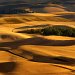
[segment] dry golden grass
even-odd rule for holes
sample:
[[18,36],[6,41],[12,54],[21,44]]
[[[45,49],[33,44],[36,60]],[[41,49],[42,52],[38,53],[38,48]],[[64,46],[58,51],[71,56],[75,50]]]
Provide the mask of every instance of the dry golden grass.
[[[56,24],[59,25],[59,24],[61,25],[65,25],[73,27],[75,27],[75,22],[66,22],[68,21],[62,22],[58,22],[52,21],[54,22],[45,21],[47,22],[41,21],[32,21],[31,19],[31,22],[25,22],[25,21],[21,19],[27,17],[22,15],[14,15],[15,17],[16,18],[24,22],[25,23],[17,24],[9,24],[5,22],[5,18],[6,20],[8,16],[4,17],[1,18],[3,19],[5,24],[1,25],[0,26],[0,51],[1,49],[0,54],[0,75],[74,75],[75,73],[75,38],[70,37],[54,36],[49,36],[33,35],[24,34],[13,32],[14,29],[17,28],[29,25],[45,24],[56,25]],[[11,16],[8,18],[12,18],[12,14]],[[31,18],[33,15],[32,16],[29,15]],[[51,14],[50,17],[52,17]],[[39,15],[38,13],[38,15],[37,18]],[[53,17],[55,17],[54,15]],[[36,17],[36,14],[35,15]],[[47,15],[48,17],[48,14]]]
[[60,16],[61,14],[64,15],[65,13],[68,14],[73,14],[71,15],[75,14],[75,13],[71,12],[64,12],[66,13],[61,12],[60,13],[50,14],[45,14],[41,13],[43,14],[37,13],[32,13],[34,14],[30,13],[32,14],[20,15],[7,15],[9,16],[5,15],[2,17],[1,15],[0,22],[2,24],[17,24],[29,22],[36,21],[44,21],[49,22],[47,21],[58,22],[73,22],[75,21],[67,18],[64,18]]

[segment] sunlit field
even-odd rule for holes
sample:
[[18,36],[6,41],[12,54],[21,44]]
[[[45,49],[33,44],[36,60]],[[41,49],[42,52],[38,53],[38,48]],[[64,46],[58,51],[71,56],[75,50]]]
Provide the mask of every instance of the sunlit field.
[[[63,2],[58,0],[50,0],[47,2],[43,3],[42,2],[38,3],[40,0],[35,0],[38,2],[32,1],[31,3],[27,3],[23,1],[13,1],[12,3],[8,1],[9,2],[0,3],[0,75],[75,75],[75,5],[73,0],[70,1],[72,2],[68,2],[69,4]],[[43,0],[43,2],[46,1],[44,0]],[[26,1],[29,2],[29,1],[30,0]],[[69,0],[65,1],[67,2]]]

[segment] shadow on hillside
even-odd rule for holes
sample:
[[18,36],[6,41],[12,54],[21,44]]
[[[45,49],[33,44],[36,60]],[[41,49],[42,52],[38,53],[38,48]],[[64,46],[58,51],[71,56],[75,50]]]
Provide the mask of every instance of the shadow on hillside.
[[[17,50],[17,52],[14,50],[9,50],[3,49],[4,50],[10,53],[21,57],[26,59],[30,61],[36,62],[47,63],[60,64],[64,65],[75,66],[75,59],[73,58],[66,57],[62,56],[53,56],[41,55],[37,53],[31,51],[23,50],[19,50],[19,53]],[[13,65],[14,65],[14,64],[13,63]],[[10,66],[9,65],[9,67],[10,67]],[[11,67],[12,67],[12,66],[11,65]],[[1,49],[1,50],[2,50],[2,49]]]
[[6,75],[9,75],[9,73],[13,72],[17,66],[16,62],[4,62],[0,63],[0,73],[2,73]]
[[14,50],[17,50],[20,46],[25,45],[33,45],[48,46],[68,46],[75,45],[75,40],[61,40],[63,41],[59,40],[48,40],[43,38],[37,37],[34,38],[24,39],[16,41],[10,42],[6,42],[0,43],[0,50],[3,50],[9,52],[13,54],[27,59],[34,62],[38,62],[49,63],[62,64],[67,65],[71,65],[75,66],[75,59],[61,56],[61,57],[51,56],[47,56],[39,55],[37,52],[37,54],[31,51],[23,50],[20,49],[19,51],[21,52],[17,52]]
[[[0,49],[8,52],[12,54],[23,58],[28,60],[29,61],[41,63],[47,63],[58,64],[70,66],[75,66],[75,59],[73,58],[61,56],[53,56],[41,55],[37,53],[30,51],[25,50],[21,50],[18,52],[17,50],[17,52],[14,50],[7,50],[3,48]],[[16,63],[12,62],[9,63],[9,62],[5,63],[1,63],[0,66],[0,72],[5,73],[6,73],[10,72],[14,70],[16,66]],[[75,72],[75,70],[68,68],[58,65],[53,65],[59,67],[70,70],[70,71]]]
[[58,17],[67,18],[65,19],[70,19],[71,21],[75,21],[75,15],[73,14],[69,14],[65,15],[61,15]]
[[[75,59],[61,56],[50,56],[40,55],[40,54],[29,51],[25,50],[21,50],[21,54],[18,54],[18,55],[31,61],[36,62],[48,63],[61,64],[68,65],[75,66]],[[13,52],[13,51],[12,50],[12,52]]]
[[15,49],[19,47],[19,46],[26,45],[33,45],[46,46],[70,46],[75,45],[75,40],[50,40],[43,38],[39,37],[35,37],[33,38],[23,39],[11,42],[3,42],[1,43],[0,41],[0,47],[8,47],[12,49]]

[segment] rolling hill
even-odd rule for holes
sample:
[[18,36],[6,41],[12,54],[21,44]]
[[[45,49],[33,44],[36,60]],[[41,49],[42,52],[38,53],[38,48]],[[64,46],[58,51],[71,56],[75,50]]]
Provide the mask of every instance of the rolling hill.
[[[39,29],[47,27],[54,27],[55,25],[56,29],[58,25],[60,31],[61,30],[64,35],[66,31],[67,33],[67,34],[71,32],[75,35],[75,33],[73,33],[71,29],[73,29],[75,31],[75,0],[6,0],[0,0],[0,75],[75,75],[75,36],[72,37],[72,36],[60,35],[58,36],[54,34],[50,35],[33,34],[28,34],[24,32],[27,28],[27,31],[29,28],[32,32],[34,31],[30,29]],[[71,31],[69,32],[64,29],[64,27],[71,28],[69,31]],[[55,31],[51,33],[56,33],[56,30],[53,30]],[[46,29],[46,32],[48,32],[48,29]],[[57,31],[59,34],[58,30]],[[65,32],[63,32],[64,30]],[[45,33],[45,30],[44,31]]]
[[3,3],[1,0],[0,5],[0,13],[3,14],[12,14],[16,13],[14,14],[21,13],[31,13],[36,12],[40,13],[38,12],[43,13],[41,12],[46,13],[60,12],[68,12],[66,11],[74,12],[75,10],[75,1],[73,0],[63,0],[65,1],[61,0],[47,0],[49,1],[45,0],[43,0],[39,1],[41,0],[33,1],[35,0],[27,1],[29,0],[25,1],[27,0],[23,1],[25,0],[19,1],[21,0],[17,1],[11,1],[13,0],[9,1],[11,0],[7,1],[3,1]]

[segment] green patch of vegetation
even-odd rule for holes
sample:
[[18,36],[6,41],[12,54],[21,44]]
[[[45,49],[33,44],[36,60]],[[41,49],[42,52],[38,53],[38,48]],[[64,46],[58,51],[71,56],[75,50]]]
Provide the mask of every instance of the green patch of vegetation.
[[59,26],[55,25],[57,26],[50,26],[42,28],[36,29],[26,29],[22,31],[18,31],[19,33],[23,33],[34,34],[39,34],[47,36],[51,35],[64,36],[75,37],[75,28],[73,28],[66,26]]
[[64,36],[75,37],[75,28],[73,28],[66,26],[51,26],[53,27],[48,27],[41,30],[43,31],[42,34],[45,35],[53,35]]

